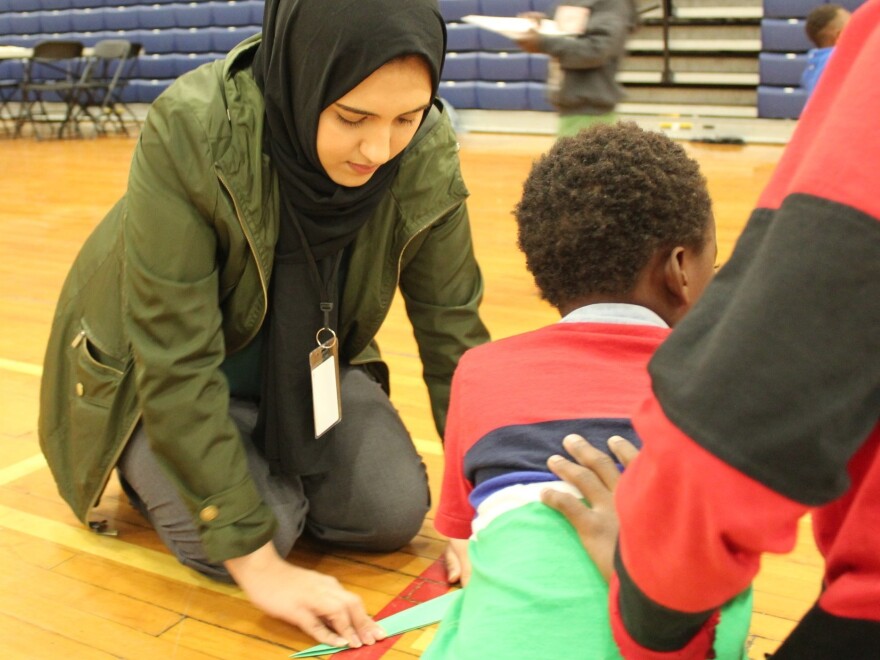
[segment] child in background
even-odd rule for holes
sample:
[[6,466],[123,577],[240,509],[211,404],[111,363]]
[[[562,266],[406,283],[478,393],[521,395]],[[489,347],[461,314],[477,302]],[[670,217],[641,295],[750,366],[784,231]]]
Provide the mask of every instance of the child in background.
[[821,76],[839,38],[851,15],[844,7],[836,4],[823,4],[812,10],[807,16],[805,30],[808,38],[817,46],[808,52],[808,64],[802,75],[801,86],[811,95]]
[[[717,251],[711,201],[698,165],[679,146],[661,134],[643,131],[632,123],[593,126],[574,137],[562,138],[533,166],[515,213],[519,228],[519,243],[542,295],[563,317],[559,323],[467,351],[454,376],[445,443],[446,467],[435,527],[453,540],[446,558],[454,574],[460,570],[466,588],[447,614],[424,658],[620,658],[609,627],[607,582],[584,552],[576,533],[561,515],[540,502],[540,492],[547,488],[576,491],[547,471],[546,460],[558,451],[562,437],[576,432],[601,450],[613,434],[640,445],[630,423],[630,413],[649,394],[648,359],[711,281]],[[747,590],[724,610],[715,648],[719,658],[743,658],[751,610],[751,593]]]

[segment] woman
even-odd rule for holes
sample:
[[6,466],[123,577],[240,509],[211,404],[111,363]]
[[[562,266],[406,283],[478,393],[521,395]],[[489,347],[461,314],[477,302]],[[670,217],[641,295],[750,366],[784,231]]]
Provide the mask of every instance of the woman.
[[85,523],[115,466],[130,497],[181,562],[217,579],[234,579],[260,609],[301,627],[320,642],[358,646],[382,637],[359,600],[330,578],[283,561],[304,529],[322,541],[349,548],[388,551],[407,543],[417,532],[430,504],[425,469],[387,395],[387,370],[373,341],[399,283],[418,342],[438,430],[443,428],[452,370],[464,350],[489,338],[476,312],[483,284],[474,258],[454,134],[435,99],[445,47],[445,25],[431,0],[269,0],[261,36],[244,41],[225,58],[181,78],[152,106],[133,159],[127,193],[87,240],[62,290],[47,352],[41,397],[40,441],[62,495]]

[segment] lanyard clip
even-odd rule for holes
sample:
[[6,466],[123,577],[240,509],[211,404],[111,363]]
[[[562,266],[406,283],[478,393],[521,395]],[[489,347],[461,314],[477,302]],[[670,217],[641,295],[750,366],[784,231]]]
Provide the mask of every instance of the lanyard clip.
[[320,302],[320,308],[323,313],[324,317],[324,328],[330,329],[330,314],[333,309],[333,302]]

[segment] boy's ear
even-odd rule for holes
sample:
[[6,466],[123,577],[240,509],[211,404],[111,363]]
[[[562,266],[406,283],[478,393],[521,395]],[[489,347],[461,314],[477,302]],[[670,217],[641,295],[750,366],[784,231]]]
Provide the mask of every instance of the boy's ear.
[[678,246],[672,249],[666,260],[664,271],[665,285],[669,296],[676,306],[688,306],[690,302],[690,296],[688,276],[684,266],[685,248],[682,246]]

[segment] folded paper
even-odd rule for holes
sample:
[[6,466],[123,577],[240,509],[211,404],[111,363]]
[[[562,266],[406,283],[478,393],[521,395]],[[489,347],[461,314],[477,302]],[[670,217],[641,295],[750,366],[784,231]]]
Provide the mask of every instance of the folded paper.
[[[461,590],[456,590],[414,606],[378,621],[389,637],[427,626],[440,621],[455,599],[461,595]],[[290,658],[307,658],[333,654],[348,649],[348,646],[333,646],[325,644],[321,644],[291,655]]]

